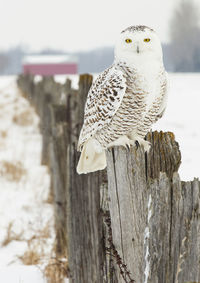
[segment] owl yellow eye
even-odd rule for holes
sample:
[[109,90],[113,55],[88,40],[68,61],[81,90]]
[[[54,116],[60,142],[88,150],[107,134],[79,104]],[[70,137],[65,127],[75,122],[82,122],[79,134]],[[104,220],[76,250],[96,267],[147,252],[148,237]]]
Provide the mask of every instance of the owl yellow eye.
[[146,38],[145,37],[144,42],[150,42],[150,38]]
[[133,41],[130,39],[126,39],[125,42],[127,43],[131,43]]

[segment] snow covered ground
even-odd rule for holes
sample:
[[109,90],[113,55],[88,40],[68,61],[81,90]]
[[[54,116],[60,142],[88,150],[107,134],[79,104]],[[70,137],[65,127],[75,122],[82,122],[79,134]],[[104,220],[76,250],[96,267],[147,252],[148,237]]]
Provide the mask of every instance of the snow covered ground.
[[46,167],[40,165],[41,141],[38,125],[39,120],[33,109],[25,99],[18,93],[14,77],[2,77],[0,80],[0,245],[0,282],[5,283],[42,283],[46,282],[41,271],[49,259],[54,241],[54,233],[53,229],[54,221],[52,204],[48,203],[49,189],[49,184],[50,180],[48,171]]
[[169,75],[170,82],[170,86],[168,102],[167,109],[163,118],[158,121],[153,127],[154,130],[170,131],[174,132],[176,140],[179,143],[182,156],[182,162],[179,171],[180,176],[183,181],[191,181],[195,177],[200,177],[200,73],[174,73]]
[[[41,143],[41,137],[38,126],[39,120],[33,109],[29,104],[20,94],[16,86],[15,77],[0,77],[0,282],[5,283],[45,283],[46,281],[42,272],[49,259],[54,241],[53,220],[53,211],[52,204],[48,202],[49,190],[49,174],[47,168],[40,165]],[[168,105],[165,115],[153,128],[155,130],[171,131],[175,133],[176,139],[179,142],[182,154],[182,164],[179,172],[182,180],[191,180],[195,177],[200,177],[200,167],[199,163],[200,149],[200,74],[170,74],[170,89]],[[78,76],[70,76],[73,81],[73,86],[77,87],[78,83]],[[64,82],[65,77],[56,77],[57,81]]]

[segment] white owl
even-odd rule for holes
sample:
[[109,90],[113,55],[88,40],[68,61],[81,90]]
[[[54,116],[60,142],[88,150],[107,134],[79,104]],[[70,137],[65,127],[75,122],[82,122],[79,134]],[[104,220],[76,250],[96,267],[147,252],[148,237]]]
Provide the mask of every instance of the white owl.
[[79,174],[92,172],[106,168],[106,159],[105,150],[110,147],[115,146],[128,146],[135,145],[136,140],[147,152],[151,144],[143,139],[153,124],[162,116],[166,106],[167,90],[167,74],[164,68],[161,44],[159,39],[154,30],[145,26],[131,26],[121,32],[116,44],[115,51],[115,59],[113,65],[100,74],[92,85],[88,95],[85,107],[84,122],[81,131],[78,144],[78,149],[81,153],[77,169]]

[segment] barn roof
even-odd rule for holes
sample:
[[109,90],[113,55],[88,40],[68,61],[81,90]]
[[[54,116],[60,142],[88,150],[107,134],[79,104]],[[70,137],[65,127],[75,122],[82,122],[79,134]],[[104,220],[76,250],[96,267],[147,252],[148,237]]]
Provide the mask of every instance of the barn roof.
[[77,56],[71,55],[28,55],[23,58],[23,64],[47,64],[70,63],[77,63],[78,61],[78,60]]

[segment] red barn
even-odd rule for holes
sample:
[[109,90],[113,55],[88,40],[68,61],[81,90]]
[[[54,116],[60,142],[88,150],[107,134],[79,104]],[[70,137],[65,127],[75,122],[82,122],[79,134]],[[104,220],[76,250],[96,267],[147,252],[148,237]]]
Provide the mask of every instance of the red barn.
[[25,74],[30,73],[28,74],[38,75],[49,76],[61,74],[77,74],[78,72],[78,62],[77,57],[69,55],[32,55],[30,56],[25,56],[23,60],[23,71]]

